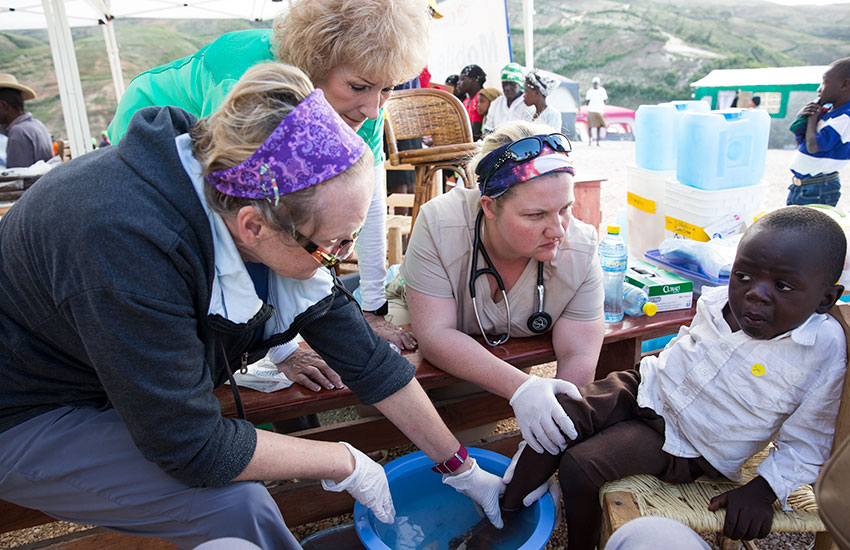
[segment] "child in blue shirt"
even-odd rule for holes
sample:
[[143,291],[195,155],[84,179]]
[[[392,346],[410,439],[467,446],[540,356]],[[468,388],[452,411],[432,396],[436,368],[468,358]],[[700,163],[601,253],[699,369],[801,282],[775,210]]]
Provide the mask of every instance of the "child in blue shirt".
[[[793,126],[799,146],[791,162],[792,179],[787,200],[787,205],[826,204],[835,206],[840,196],[840,184],[838,171],[850,160],[850,57],[833,62],[823,76],[819,99],[806,105],[799,113],[798,120],[806,119],[805,127],[796,120]],[[831,104],[831,109],[823,110],[826,104]]]

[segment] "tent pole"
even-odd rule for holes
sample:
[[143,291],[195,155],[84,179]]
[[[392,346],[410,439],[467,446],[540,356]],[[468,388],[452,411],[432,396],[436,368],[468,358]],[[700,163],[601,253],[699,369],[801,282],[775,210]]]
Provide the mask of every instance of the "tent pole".
[[97,23],[102,26],[107,54],[110,66],[111,74],[116,96],[116,102],[119,102],[123,94],[125,88],[118,47],[115,33],[110,0],[87,0],[88,4],[101,16]]
[[107,53],[111,71],[116,97],[116,102],[120,102],[125,86],[121,67],[119,54],[112,16],[106,16],[106,20],[101,19],[99,22],[102,26]]
[[523,0],[522,3],[523,21],[524,35],[525,59],[526,69],[530,71],[534,68],[534,53],[533,38],[534,26],[533,22],[534,6],[534,0]]
[[47,25],[53,61],[60,93],[60,100],[71,149],[72,156],[76,157],[92,150],[91,138],[75,52],[65,11],[63,0],[41,0]]

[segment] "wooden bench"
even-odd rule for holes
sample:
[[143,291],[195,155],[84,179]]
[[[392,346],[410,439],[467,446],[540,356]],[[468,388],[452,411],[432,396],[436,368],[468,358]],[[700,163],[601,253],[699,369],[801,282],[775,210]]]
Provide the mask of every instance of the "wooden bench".
[[[600,379],[613,371],[630,368],[639,363],[642,341],[676,332],[680,326],[689,324],[695,313],[695,306],[690,309],[660,313],[652,317],[626,317],[623,322],[607,326],[596,374]],[[353,405],[359,402],[349,389],[327,390],[315,393],[296,384],[282,391],[265,393],[243,388],[240,393],[247,419],[256,424],[283,420]],[[346,493],[325,492],[318,481],[301,481],[270,488],[270,493],[283,511],[288,525],[294,526],[351,512],[354,500]],[[388,448],[409,443],[408,439],[384,417],[371,417],[297,432],[291,435],[326,441],[347,441],[365,452]],[[513,412],[506,399],[489,394],[434,404],[450,430],[454,432],[513,417]],[[520,369],[556,360],[550,334],[527,338],[515,338],[496,348],[487,347],[497,356]],[[45,545],[28,548],[173,548],[159,539],[141,539],[96,528],[81,537],[90,537],[80,546],[81,534],[70,538],[76,542],[57,541],[55,546]],[[38,511],[28,509],[0,500],[0,533],[48,523],[55,520]],[[416,378],[426,390],[455,384],[458,379],[438,369],[425,360],[418,351],[403,353],[416,367]],[[512,456],[521,437],[518,432],[485,439],[477,446]],[[237,417],[230,387],[224,386],[214,390],[221,403],[223,416]]]

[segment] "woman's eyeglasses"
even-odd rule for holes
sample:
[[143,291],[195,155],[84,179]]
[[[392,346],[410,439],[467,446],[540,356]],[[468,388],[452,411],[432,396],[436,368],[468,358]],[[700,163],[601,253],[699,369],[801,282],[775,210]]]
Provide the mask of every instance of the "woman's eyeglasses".
[[510,144],[495,162],[484,180],[484,188],[481,195],[486,195],[486,186],[493,174],[507,162],[510,161],[517,163],[525,162],[541,155],[544,143],[557,152],[567,154],[571,152],[571,143],[567,137],[561,133],[554,133],[547,135],[541,135],[524,138]]
[[350,239],[343,239],[329,251],[319,246],[310,239],[294,229],[291,230],[291,234],[298,244],[312,256],[317,261],[324,267],[332,267],[349,257],[353,250],[355,242],[362,228],[355,230]]

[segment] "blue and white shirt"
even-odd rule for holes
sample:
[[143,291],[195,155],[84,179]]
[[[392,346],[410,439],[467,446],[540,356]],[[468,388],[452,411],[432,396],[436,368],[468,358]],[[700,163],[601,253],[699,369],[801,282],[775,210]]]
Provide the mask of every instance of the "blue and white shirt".
[[819,151],[815,153],[808,153],[804,138],[791,160],[790,168],[794,175],[800,178],[811,177],[838,171],[850,160],[850,101],[837,108],[834,108],[823,114],[817,125],[817,133],[816,138]]

